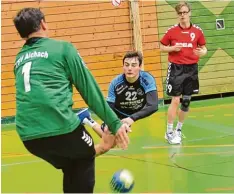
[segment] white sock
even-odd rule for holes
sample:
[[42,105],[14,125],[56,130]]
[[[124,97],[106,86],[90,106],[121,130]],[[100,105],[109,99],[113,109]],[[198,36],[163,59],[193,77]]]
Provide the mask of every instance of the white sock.
[[182,123],[178,121],[176,128],[177,131],[179,129],[182,130],[183,123]]
[[92,127],[98,123],[91,119],[92,120],[90,120],[86,118],[83,120],[83,124],[86,124],[92,128],[94,128]]
[[167,133],[169,133],[173,132],[173,124],[167,123]]

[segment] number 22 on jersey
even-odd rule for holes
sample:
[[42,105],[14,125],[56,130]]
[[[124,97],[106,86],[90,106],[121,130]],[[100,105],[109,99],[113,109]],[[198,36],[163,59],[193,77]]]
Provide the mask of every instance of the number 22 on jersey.
[[30,80],[30,71],[32,63],[30,60],[29,62],[28,62],[24,64],[22,69],[22,73],[24,77],[24,82],[25,92],[27,92],[31,91]]

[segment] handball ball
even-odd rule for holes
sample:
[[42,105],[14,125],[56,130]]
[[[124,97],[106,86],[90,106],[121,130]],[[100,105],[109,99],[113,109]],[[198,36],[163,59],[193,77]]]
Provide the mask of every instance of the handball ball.
[[120,5],[121,4],[121,0],[112,0],[112,5],[116,7]]
[[110,183],[111,188],[113,192],[123,193],[127,193],[131,191],[133,189],[134,185],[134,178],[131,172],[125,169],[123,169],[118,171],[114,174]]

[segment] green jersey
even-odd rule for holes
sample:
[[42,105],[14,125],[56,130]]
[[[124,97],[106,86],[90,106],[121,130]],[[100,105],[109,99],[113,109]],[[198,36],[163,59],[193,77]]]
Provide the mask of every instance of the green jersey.
[[71,132],[80,124],[80,121],[72,110],[73,102],[73,85],[75,86],[88,106],[108,125],[110,130],[115,134],[121,125],[121,121],[117,117],[106,102],[98,85],[88,69],[74,46],[70,43],[63,41],[54,40],[49,38],[30,38],[25,44],[17,56],[14,68],[16,83],[16,129],[22,141],[64,134]]

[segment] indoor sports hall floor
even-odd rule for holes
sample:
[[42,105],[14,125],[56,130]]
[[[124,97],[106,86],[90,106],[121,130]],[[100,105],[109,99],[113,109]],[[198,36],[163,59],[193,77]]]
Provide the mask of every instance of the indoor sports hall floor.
[[[96,181],[95,192],[99,192],[106,193],[111,192],[109,188],[109,182],[114,172],[122,168],[127,168],[135,175],[135,186],[132,192],[149,193],[180,193],[184,192],[189,193],[203,193],[207,192],[214,193],[234,193],[234,97],[226,98],[200,101],[192,103],[190,115],[183,127],[183,132],[186,137],[181,146],[176,146],[168,145],[164,140],[164,133],[166,126],[166,115],[167,106],[159,111],[149,118],[139,121],[132,126],[133,131],[130,135],[131,143],[127,151],[117,150],[113,150],[103,156],[97,158],[96,165]],[[62,174],[43,161],[31,155],[25,150],[16,133],[14,125],[6,125],[2,127],[2,193],[11,192],[11,193],[20,192],[62,192]],[[98,140],[97,136],[94,134],[95,139]]]

